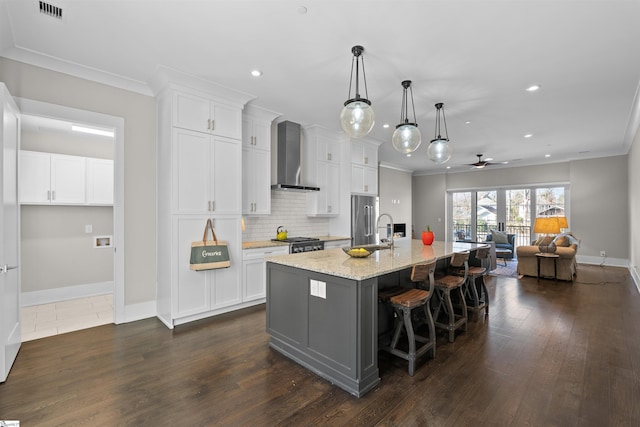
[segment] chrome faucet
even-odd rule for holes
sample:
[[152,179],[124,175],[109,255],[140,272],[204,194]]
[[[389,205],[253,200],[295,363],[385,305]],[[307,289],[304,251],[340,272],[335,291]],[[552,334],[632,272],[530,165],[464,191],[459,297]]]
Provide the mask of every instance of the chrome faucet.
[[387,216],[389,219],[390,225],[390,229],[388,229],[387,239],[383,240],[384,239],[380,239],[380,242],[389,242],[389,246],[393,248],[394,242],[394,237],[393,239],[394,231],[394,226],[392,217],[388,214],[387,213],[383,213],[378,216],[376,224],[376,227],[379,231],[380,225],[379,226],[380,220],[383,216]]

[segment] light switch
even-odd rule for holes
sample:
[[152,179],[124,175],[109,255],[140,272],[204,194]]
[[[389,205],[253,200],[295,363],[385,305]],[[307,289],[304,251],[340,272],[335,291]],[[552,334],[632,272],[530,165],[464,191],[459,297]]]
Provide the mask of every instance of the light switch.
[[311,281],[310,279],[310,295],[313,296],[318,296],[318,281],[312,279]]
[[87,224],[86,226],[85,224],[85,233],[92,233],[92,226],[91,224]]

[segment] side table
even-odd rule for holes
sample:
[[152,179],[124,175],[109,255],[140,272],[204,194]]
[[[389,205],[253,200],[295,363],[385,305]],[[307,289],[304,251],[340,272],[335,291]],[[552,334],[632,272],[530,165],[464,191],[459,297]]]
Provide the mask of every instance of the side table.
[[554,280],[557,280],[557,260],[561,257],[557,254],[553,253],[536,253],[537,261],[537,278],[539,281],[540,277],[540,267],[541,259],[545,258],[548,259],[552,259],[554,264]]

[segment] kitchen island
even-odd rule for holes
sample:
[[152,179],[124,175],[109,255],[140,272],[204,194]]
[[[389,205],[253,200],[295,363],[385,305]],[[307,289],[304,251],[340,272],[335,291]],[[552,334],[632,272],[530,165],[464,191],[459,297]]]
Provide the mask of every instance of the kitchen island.
[[420,240],[406,240],[396,244],[393,248],[375,251],[368,258],[351,258],[341,249],[267,257],[267,296],[266,301],[267,331],[271,336],[269,346],[355,396],[360,397],[380,383],[377,360],[379,327],[378,289],[408,282],[410,270],[413,265],[436,259],[442,264],[455,252],[474,250],[483,244],[455,242],[435,242],[430,246],[424,246]]

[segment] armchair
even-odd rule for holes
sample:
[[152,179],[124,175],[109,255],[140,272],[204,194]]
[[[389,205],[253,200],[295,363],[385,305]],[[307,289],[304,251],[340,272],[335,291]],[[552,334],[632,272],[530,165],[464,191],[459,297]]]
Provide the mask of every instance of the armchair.
[[[500,243],[496,241],[495,244],[496,249],[507,249],[511,251],[509,254],[501,254],[504,259],[512,259],[515,253],[515,240],[516,234],[506,234],[507,238],[507,243],[500,242]],[[487,234],[486,241],[489,242],[494,241],[493,237],[493,233]]]

